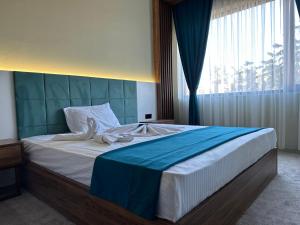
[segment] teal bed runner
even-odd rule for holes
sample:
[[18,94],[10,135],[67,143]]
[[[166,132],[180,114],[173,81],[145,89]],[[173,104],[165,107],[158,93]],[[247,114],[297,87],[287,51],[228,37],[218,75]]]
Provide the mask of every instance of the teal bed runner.
[[224,127],[207,127],[188,131],[165,137],[117,149],[103,154],[97,157],[94,164],[93,172],[90,189],[90,193],[95,196],[112,202],[146,219],[153,219],[155,218],[162,172],[174,165],[208,151],[215,147],[234,139],[247,134],[258,131],[263,128],[246,128]]

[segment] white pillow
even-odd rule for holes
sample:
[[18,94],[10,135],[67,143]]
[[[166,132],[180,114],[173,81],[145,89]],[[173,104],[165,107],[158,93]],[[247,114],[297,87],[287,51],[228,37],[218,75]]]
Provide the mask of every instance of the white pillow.
[[70,107],[64,108],[64,111],[66,119],[67,124],[71,132],[75,133],[78,132],[86,132],[88,128],[87,122],[87,118],[89,117],[94,118],[97,124],[98,129],[97,132],[102,132],[108,129],[117,127],[121,126],[117,118],[111,109],[109,103],[104,103],[106,104],[92,106],[76,107]]

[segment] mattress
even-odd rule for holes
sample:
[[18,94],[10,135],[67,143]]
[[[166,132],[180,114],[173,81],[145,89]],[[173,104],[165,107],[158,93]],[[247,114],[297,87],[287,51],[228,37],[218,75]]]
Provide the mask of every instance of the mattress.
[[[175,222],[203,201],[225,185],[244,170],[253,164],[269,151],[276,147],[276,135],[275,130],[271,128],[267,128],[232,140],[200,155],[175,165],[163,172],[161,180],[158,204],[157,215],[160,218]],[[44,135],[23,139],[24,143],[25,151],[31,161],[48,169],[88,186],[90,185],[94,161],[97,156],[111,150],[141,142],[145,142],[151,140],[163,137],[138,137],[129,143],[117,143],[110,145],[102,144],[98,144],[91,140],[85,141],[51,141],[53,135]],[[199,126],[180,126],[184,131],[193,129],[204,128]]]

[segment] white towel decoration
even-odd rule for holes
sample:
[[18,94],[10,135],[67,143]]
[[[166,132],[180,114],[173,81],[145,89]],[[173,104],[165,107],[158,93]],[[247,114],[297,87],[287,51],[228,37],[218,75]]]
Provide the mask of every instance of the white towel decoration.
[[53,137],[52,140],[57,141],[79,141],[92,139],[95,135],[96,134],[97,126],[96,121],[92,118],[87,118],[88,129],[87,132],[72,133],[62,134],[58,134]]
[[182,128],[176,127],[172,127],[167,125],[149,124],[146,123],[142,124],[134,124],[126,125],[119,127],[109,129],[102,133],[97,133],[98,126],[96,122],[93,118],[87,118],[88,129],[87,132],[78,133],[60,134],[55,135],[52,140],[57,141],[79,141],[92,139],[96,142],[102,144],[111,144],[117,142],[128,142],[132,141],[136,137],[146,137],[164,135],[172,134],[181,131]]

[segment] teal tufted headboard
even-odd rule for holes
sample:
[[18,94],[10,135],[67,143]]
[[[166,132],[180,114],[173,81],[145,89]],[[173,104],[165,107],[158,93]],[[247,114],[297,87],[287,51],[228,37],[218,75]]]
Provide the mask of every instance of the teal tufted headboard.
[[97,105],[109,102],[112,109],[118,118],[121,124],[125,124],[137,122],[137,103],[136,82],[97,78],[92,78],[73,76],[55,75],[34,73],[14,72],[17,122],[18,132],[18,138],[22,138],[39,135],[51,134],[69,132],[65,119],[63,108],[71,106],[80,106]]

